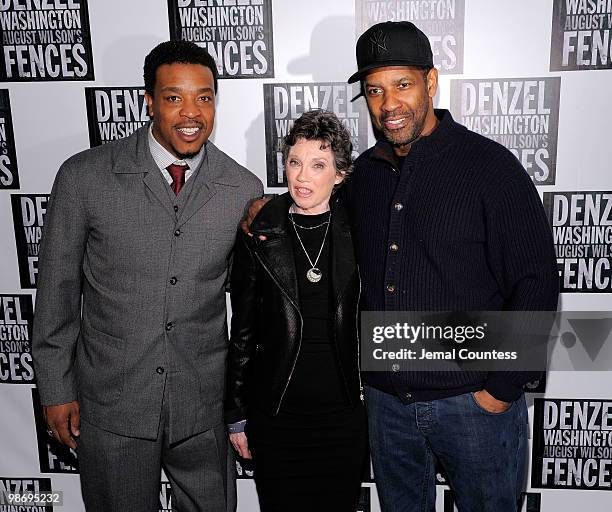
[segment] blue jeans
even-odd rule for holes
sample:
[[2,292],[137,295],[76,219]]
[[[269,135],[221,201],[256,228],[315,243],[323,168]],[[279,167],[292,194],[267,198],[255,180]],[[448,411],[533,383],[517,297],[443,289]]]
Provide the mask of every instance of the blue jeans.
[[508,410],[499,414],[490,413],[480,407],[471,393],[438,400],[404,405],[397,397],[366,386],[366,400],[372,461],[382,512],[435,512],[436,479],[435,472],[435,457],[439,459],[448,477],[460,512],[515,512],[523,485],[526,455],[528,422],[526,405],[524,396],[512,403]]

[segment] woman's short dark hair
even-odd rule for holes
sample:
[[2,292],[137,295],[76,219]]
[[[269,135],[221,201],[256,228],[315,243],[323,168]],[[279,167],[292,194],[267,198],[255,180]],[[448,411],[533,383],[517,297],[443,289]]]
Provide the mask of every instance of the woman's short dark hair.
[[336,171],[341,173],[347,178],[352,171],[353,165],[352,150],[353,148],[349,132],[334,113],[320,109],[314,109],[304,113],[295,122],[288,134],[284,137],[282,145],[282,161],[285,166],[290,149],[299,139],[312,140],[318,140],[322,142],[322,149],[330,147],[334,157]]
[[165,64],[199,64],[210,69],[213,76],[214,84],[214,92],[217,93],[218,72],[216,64],[212,56],[203,48],[190,41],[176,40],[178,41],[168,41],[158,44],[146,57],[144,63],[144,82],[145,90],[150,96],[154,95],[157,68]]

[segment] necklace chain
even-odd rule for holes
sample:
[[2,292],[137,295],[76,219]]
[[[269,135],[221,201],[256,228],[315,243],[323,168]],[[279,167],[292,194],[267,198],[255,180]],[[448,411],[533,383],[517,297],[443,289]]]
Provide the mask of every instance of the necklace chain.
[[293,203],[289,209],[289,217],[293,225],[305,230],[310,230],[318,228],[323,226],[324,225],[329,224],[331,215],[331,210],[329,215],[327,220],[317,225],[313,226],[303,226],[294,221],[293,215],[297,212],[294,211],[294,207]]
[[[326,239],[329,228],[331,217],[331,211],[329,212],[329,216],[327,221],[315,227],[319,227],[325,224],[327,225],[321,246],[318,252],[316,259],[313,263],[303,243],[296,227],[303,227],[295,223],[293,216],[292,206],[289,211],[289,217],[299,242],[311,266],[307,273],[308,280],[312,282],[317,282],[321,279],[322,275],[321,271],[316,267],[322,252]],[[304,228],[307,229],[315,229],[314,228]]]
[[312,230],[323,226],[324,225],[329,224],[329,220],[325,221],[320,224],[313,226],[303,226],[297,223],[293,218],[293,212],[290,212],[289,217],[290,215],[290,219],[293,224],[293,225],[305,230]]

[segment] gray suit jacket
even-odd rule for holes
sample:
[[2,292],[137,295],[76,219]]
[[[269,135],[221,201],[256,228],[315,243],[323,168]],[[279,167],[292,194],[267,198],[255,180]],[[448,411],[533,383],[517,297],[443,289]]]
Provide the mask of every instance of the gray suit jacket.
[[174,197],[149,152],[147,126],[127,138],[77,154],[63,163],[55,180],[46,216],[39,263],[39,276],[33,338],[33,355],[42,404],[50,405],[80,400],[82,418],[118,434],[152,439],[157,436],[164,386],[171,403],[171,441],[180,440],[222,422],[227,340],[225,291],[224,286],[237,227],[248,201],[263,194],[260,180],[210,143],[206,144],[207,153],[196,175],[189,179],[179,196]]

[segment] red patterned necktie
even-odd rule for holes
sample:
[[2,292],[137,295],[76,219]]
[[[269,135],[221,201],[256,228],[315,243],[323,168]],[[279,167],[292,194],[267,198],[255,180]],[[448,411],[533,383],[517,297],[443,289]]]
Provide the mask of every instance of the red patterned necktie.
[[171,164],[166,168],[172,178],[172,182],[171,187],[175,194],[178,195],[182,188],[185,182],[185,174],[189,167],[188,165]]

